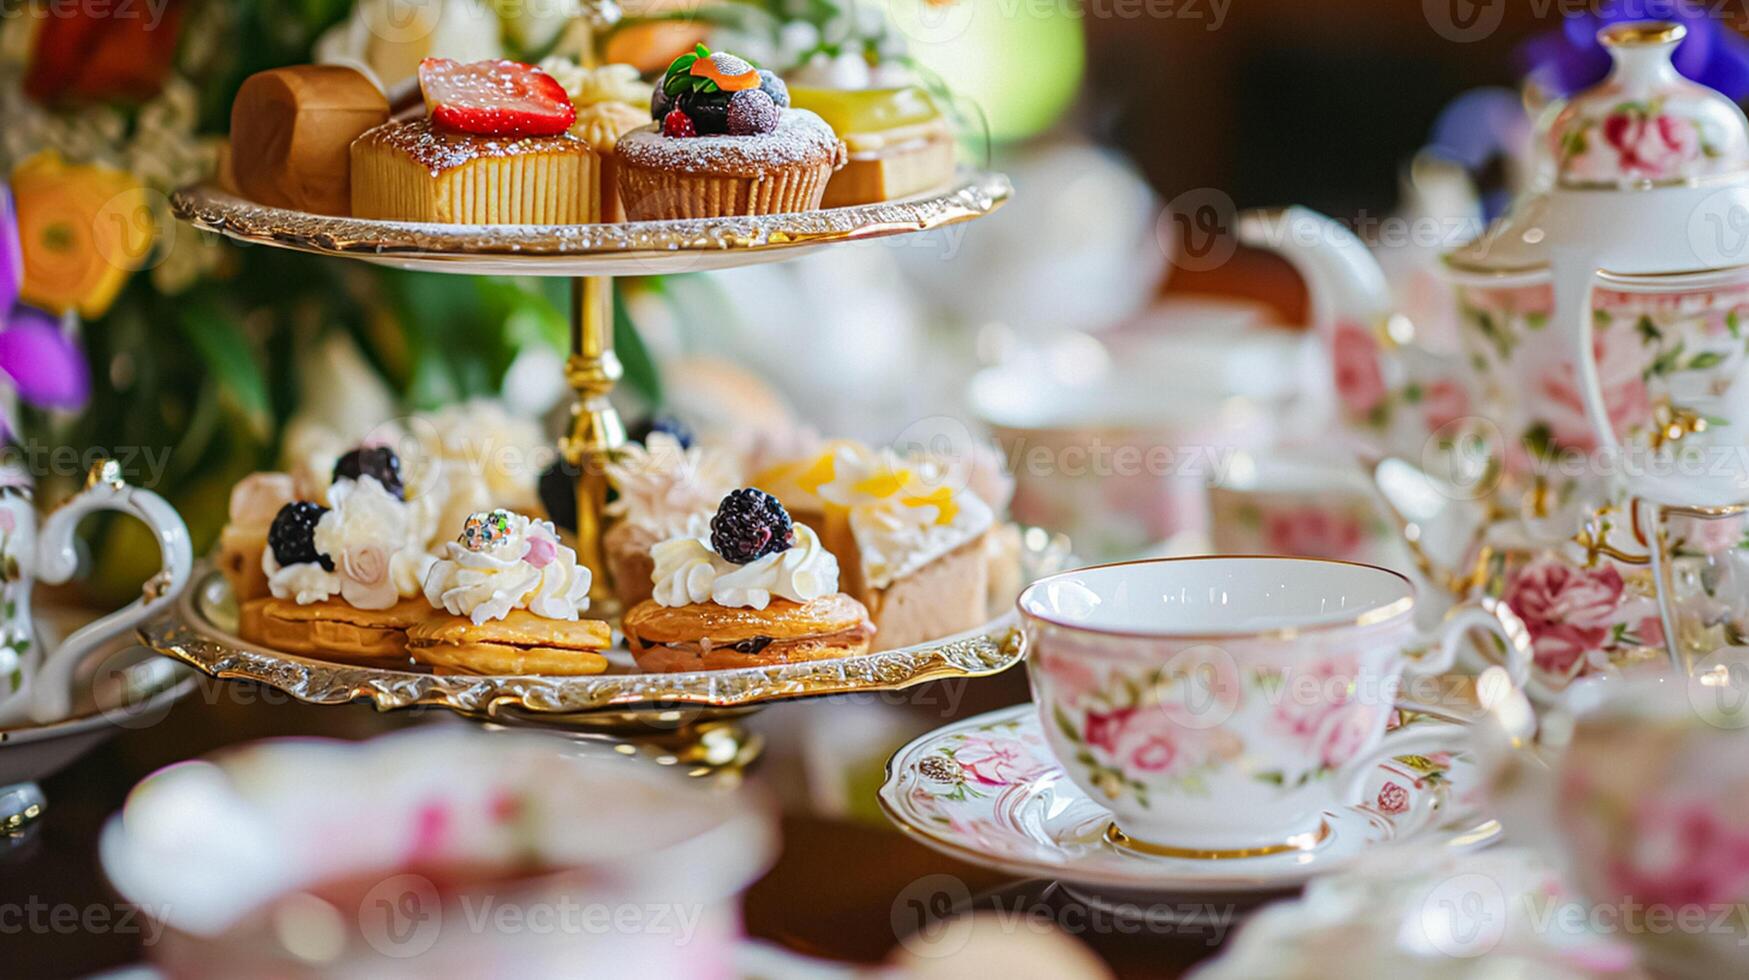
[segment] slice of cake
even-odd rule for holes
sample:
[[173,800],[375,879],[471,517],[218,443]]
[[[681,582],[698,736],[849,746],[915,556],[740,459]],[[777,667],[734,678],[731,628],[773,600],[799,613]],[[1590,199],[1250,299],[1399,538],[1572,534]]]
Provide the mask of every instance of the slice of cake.
[[954,484],[940,468],[849,442],[835,442],[824,454],[793,469],[788,479],[775,482],[790,489],[800,505],[797,520],[818,521],[822,543],[838,557],[844,591],[867,606],[876,627],[875,650],[892,649],[933,641],[980,626],[988,620],[990,569],[985,540],[995,523],[993,511],[975,494]]
[[355,217],[418,222],[478,224],[571,224],[597,221],[596,161],[587,144],[566,132],[577,115],[562,87],[538,68],[513,62],[481,62],[465,66],[443,59],[426,59],[419,74],[430,115],[422,119],[390,122],[367,131],[351,145],[352,212]]

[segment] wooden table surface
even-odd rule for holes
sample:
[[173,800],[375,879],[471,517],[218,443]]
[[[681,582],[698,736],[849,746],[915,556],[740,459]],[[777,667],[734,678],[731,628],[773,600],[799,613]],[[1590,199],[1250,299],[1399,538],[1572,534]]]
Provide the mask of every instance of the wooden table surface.
[[[141,930],[124,925],[126,906],[106,884],[97,862],[96,841],[104,821],[121,807],[131,786],[159,767],[230,745],[268,736],[303,735],[361,738],[417,724],[468,724],[438,709],[383,715],[364,705],[325,707],[298,704],[275,691],[202,679],[201,685],[156,725],[122,734],[42,784],[50,809],[28,836],[8,847],[0,844],[0,977],[80,976],[145,961]],[[785,802],[781,855],[772,870],[746,893],[745,916],[749,933],[799,953],[848,963],[879,964],[897,947],[922,883],[955,878],[979,907],[1043,918],[1084,940],[1121,977],[1172,977],[1213,951],[1220,936],[1172,929],[1120,930],[1065,897],[1048,882],[1023,882],[942,856],[872,820],[822,816],[779,789]],[[881,710],[903,712],[926,704],[928,716],[911,726],[924,728],[1027,699],[1023,671],[969,683],[951,699],[933,699],[925,693]],[[774,743],[750,775],[767,783],[783,778],[782,746]],[[93,912],[113,925],[84,929],[74,917]],[[831,711],[829,703],[809,710]]]

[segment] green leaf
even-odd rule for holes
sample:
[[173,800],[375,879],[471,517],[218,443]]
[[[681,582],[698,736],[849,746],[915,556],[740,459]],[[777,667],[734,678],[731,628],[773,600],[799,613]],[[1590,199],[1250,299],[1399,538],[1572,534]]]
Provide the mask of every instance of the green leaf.
[[614,342],[617,355],[624,369],[624,383],[652,405],[662,405],[665,398],[659,367],[643,342],[630,316],[620,291],[616,287],[614,298]]
[[1727,328],[1734,338],[1741,338],[1741,319],[1737,310],[1733,309],[1726,315],[1725,322]]
[[1064,736],[1077,745],[1082,744],[1081,735],[1059,705],[1052,705],[1053,719]]
[[1687,364],[1687,370],[1700,370],[1716,366],[1724,360],[1724,356],[1716,351],[1707,351],[1696,354]]
[[1663,338],[1663,334],[1649,316],[1643,316],[1636,322],[1636,329],[1645,344],[1655,343]]
[[252,430],[264,439],[271,430],[272,414],[265,374],[238,326],[232,324],[215,309],[202,302],[184,307],[179,323],[182,332],[207,369],[206,374],[235,402]]

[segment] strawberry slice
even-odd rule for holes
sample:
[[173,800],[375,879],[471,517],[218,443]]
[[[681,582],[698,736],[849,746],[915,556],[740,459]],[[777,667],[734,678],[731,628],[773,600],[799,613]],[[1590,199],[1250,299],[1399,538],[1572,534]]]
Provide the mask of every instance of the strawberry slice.
[[463,64],[450,59],[425,58],[419,66],[419,79],[428,111],[434,121],[448,128],[472,134],[496,136],[545,136],[564,133],[575,120],[576,111],[563,87],[549,75],[532,65],[506,60],[489,60]]

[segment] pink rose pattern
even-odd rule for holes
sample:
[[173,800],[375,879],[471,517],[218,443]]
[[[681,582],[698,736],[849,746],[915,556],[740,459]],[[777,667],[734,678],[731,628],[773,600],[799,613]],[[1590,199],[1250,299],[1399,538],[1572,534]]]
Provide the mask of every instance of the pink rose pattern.
[[1393,781],[1387,781],[1377,794],[1376,805],[1381,812],[1391,815],[1401,814],[1407,811],[1409,802],[1409,793],[1403,786]]
[[1462,420],[1471,414],[1469,395],[1463,385],[1451,379],[1441,379],[1427,385],[1420,401],[1424,424],[1428,432],[1433,433]]
[[1265,511],[1261,517],[1263,538],[1270,553],[1294,556],[1351,559],[1362,556],[1368,541],[1367,527],[1361,517],[1332,508],[1313,505],[1285,510]]
[[1650,800],[1642,802],[1631,818],[1631,846],[1609,862],[1606,872],[1609,885],[1618,893],[1644,903],[1676,908],[1734,903],[1749,893],[1749,829],[1717,812],[1705,800],[1670,803]]
[[1562,176],[1589,182],[1612,182],[1624,179],[1663,180],[1683,175],[1702,157],[1704,146],[1698,126],[1690,119],[1662,112],[1659,102],[1645,103],[1624,103],[1600,119],[1587,120],[1580,128],[1569,132],[1560,151]]
[[1377,342],[1365,328],[1350,321],[1336,325],[1331,343],[1335,387],[1344,405],[1352,415],[1367,419],[1385,402],[1388,392],[1380,366]]
[[1542,671],[1569,679],[1581,671],[1589,654],[1603,650],[1624,592],[1624,582],[1613,564],[1585,569],[1552,556],[1532,561],[1510,579],[1502,598],[1524,621],[1532,636],[1535,666]]

